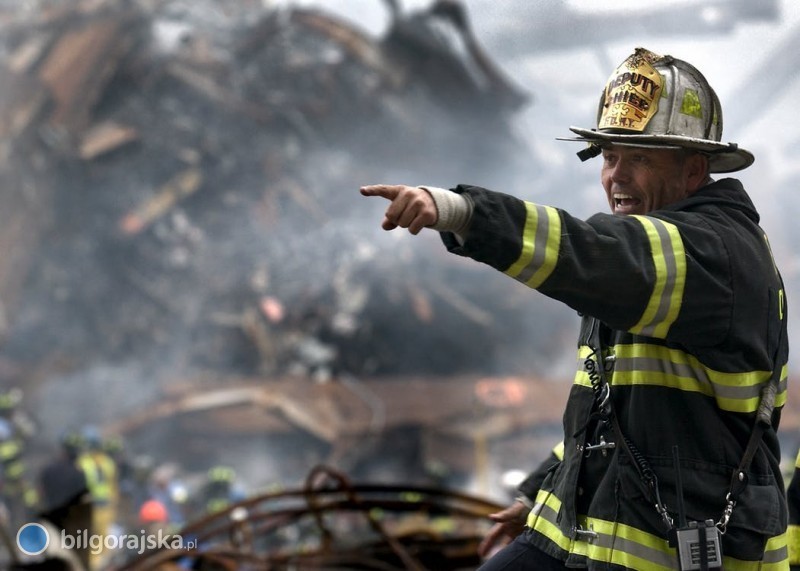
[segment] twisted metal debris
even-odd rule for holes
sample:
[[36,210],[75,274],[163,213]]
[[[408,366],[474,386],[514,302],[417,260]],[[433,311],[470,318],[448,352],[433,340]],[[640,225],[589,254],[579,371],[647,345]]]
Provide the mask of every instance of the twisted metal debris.
[[145,553],[122,566],[118,571],[148,571],[168,569],[180,562],[194,569],[211,570],[256,569],[274,571],[295,569],[316,570],[432,570],[443,571],[473,568],[480,563],[476,547],[490,525],[487,515],[502,508],[499,504],[465,494],[432,487],[364,484],[351,483],[344,474],[326,466],[317,466],[311,470],[302,488],[271,492],[246,500],[188,526],[179,532],[185,543],[195,546],[188,550],[164,548]]

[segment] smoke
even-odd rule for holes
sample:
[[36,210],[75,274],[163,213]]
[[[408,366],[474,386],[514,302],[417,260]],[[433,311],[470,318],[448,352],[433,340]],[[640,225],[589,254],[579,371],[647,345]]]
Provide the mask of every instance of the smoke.
[[[526,192],[527,172],[540,164],[514,125],[521,99],[512,105],[497,98],[514,96],[513,92],[490,93],[458,64],[465,55],[442,54],[415,35],[428,18],[423,14],[396,37],[382,39],[367,35],[348,44],[319,30],[313,21],[291,11],[223,9],[208,3],[167,3],[142,7],[120,38],[136,46],[121,59],[90,112],[92,124],[116,124],[135,131],[134,142],[82,161],[36,131],[19,145],[18,160],[36,162],[52,192],[54,218],[33,254],[24,289],[13,309],[12,327],[0,351],[9,371],[5,382],[28,387],[26,405],[36,410],[42,440],[53,440],[65,429],[90,424],[107,427],[138,426],[134,419],[189,382],[192,391],[203,391],[202,378],[216,378],[222,385],[242,379],[300,374],[320,379],[339,374],[373,378],[402,375],[524,374],[546,359],[547,371],[562,374],[551,358],[573,317],[491,270],[445,254],[436,234],[384,233],[379,226],[385,204],[359,196],[359,185],[381,181],[450,186],[461,180]],[[326,444],[312,437],[245,439],[196,426],[191,441],[181,440],[187,429],[178,416],[127,433],[132,452],[146,451],[158,461],[178,460],[191,470],[204,470],[203,463],[220,462],[239,465],[241,478],[254,488],[279,479],[300,479],[311,464],[326,458]],[[379,68],[369,55],[382,40],[390,58]],[[288,450],[307,449],[303,465],[290,465]],[[419,67],[417,56],[427,50],[442,59]],[[283,317],[274,320],[262,310],[267,299]],[[59,22],[50,32],[57,35],[69,22]],[[19,47],[9,39],[8,54]]]
[[[528,102],[511,105],[496,92],[484,91],[454,59],[422,66],[425,46],[414,42],[426,20],[412,20],[424,3],[403,3],[403,13],[414,24],[390,38],[390,21],[383,3],[327,2],[357,34],[352,44],[336,41],[293,14],[285,2],[273,10],[252,2],[141,2],[142,12],[128,33],[136,47],[120,62],[92,113],[94,122],[111,121],[135,128],[137,141],[89,161],[62,156],[36,135],[35,152],[21,161],[45,161],[38,171],[52,174],[55,219],[34,255],[24,291],[10,313],[12,326],[0,352],[9,372],[5,383],[27,385],[45,437],[54,437],[62,427],[86,423],[103,424],[138,413],[159,400],[170,383],[212,373],[221,379],[302,372],[377,377],[384,375],[529,374],[568,380],[573,372],[575,314],[489,269],[446,254],[434,232],[412,237],[400,230],[388,234],[379,229],[384,203],[359,197],[359,185],[380,182],[452,186],[462,182],[482,185],[588,216],[604,208],[595,164],[579,165],[571,143],[556,142],[570,124],[592,125],[598,92],[608,70],[643,36],[667,49],[687,45],[642,23],[625,33],[598,25],[608,14],[572,13],[568,2],[534,10],[526,3],[467,2],[475,32]],[[210,436],[200,449],[173,440],[167,423],[145,434],[134,444],[166,456],[183,452],[189,461],[218,450],[220,462],[240,462],[248,483],[302,475],[300,466],[265,470],[259,459],[287,457],[285,444],[269,441],[232,445],[233,438]],[[715,65],[743,32],[734,26],[705,36],[697,64]],[[574,16],[597,33],[583,38],[563,32]],[[266,297],[285,313],[277,323],[258,309]],[[308,437],[309,463],[325,456],[325,445]],[[392,55],[378,67],[372,58],[377,44]],[[175,201],[148,219],[144,214],[167,197]],[[758,21],[756,30],[779,25]],[[178,180],[197,179],[182,190]],[[524,3],[530,17],[516,16]]]

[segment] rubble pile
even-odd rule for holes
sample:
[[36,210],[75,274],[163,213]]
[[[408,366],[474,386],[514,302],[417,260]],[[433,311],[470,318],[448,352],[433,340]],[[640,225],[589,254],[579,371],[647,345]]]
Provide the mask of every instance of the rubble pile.
[[316,8],[268,8],[262,2],[81,0],[70,4],[38,0],[17,11],[0,6],[0,160],[0,246],[6,254],[0,258],[0,387],[24,387],[23,407],[32,411],[39,428],[27,447],[30,474],[35,475],[62,434],[90,424],[126,442],[127,452],[145,467],[174,462],[190,481],[214,464],[235,465],[250,490],[302,478],[312,464],[330,463],[358,478],[407,482],[436,480],[488,492],[510,458],[539,457],[549,450],[563,393],[542,369],[560,358],[564,334],[574,327],[557,308],[496,271],[446,253],[435,233],[384,232],[379,228],[384,202],[360,197],[358,186],[381,181],[450,185],[491,180],[514,192],[517,163],[537,161],[515,133],[514,118],[528,100],[480,49],[461,3],[442,0],[419,12],[397,11],[381,38]]
[[503,344],[519,336],[526,307],[520,303],[521,288],[419,243],[379,232],[380,204],[358,197],[357,186],[368,182],[426,180],[442,184],[499,172],[527,152],[515,137],[511,121],[526,99],[481,52],[461,4],[443,1],[419,13],[399,14],[383,39],[315,9],[272,9],[241,2],[238,11],[224,3],[108,2],[94,0],[53,7],[6,24],[3,49],[3,120],[3,174],[8,212],[25,215],[12,237],[20,255],[3,263],[0,281],[14,283],[2,293],[10,324],[2,350],[8,382],[86,369],[98,363],[141,361],[148,376],[212,370],[225,374],[299,374],[327,378],[342,370],[359,375],[421,373],[434,375],[495,368]]

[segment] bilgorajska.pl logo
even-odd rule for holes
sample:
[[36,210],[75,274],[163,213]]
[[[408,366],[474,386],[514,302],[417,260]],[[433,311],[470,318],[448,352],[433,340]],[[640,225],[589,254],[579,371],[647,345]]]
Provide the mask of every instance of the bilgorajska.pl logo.
[[98,554],[105,550],[123,549],[141,554],[146,550],[165,549],[172,549],[191,550],[197,547],[196,540],[184,541],[183,536],[165,533],[161,529],[153,533],[146,533],[144,529],[140,534],[103,535],[91,534],[86,530],[80,530],[76,535],[68,534],[62,529],[61,536],[61,546],[66,549],[89,549],[92,554]]

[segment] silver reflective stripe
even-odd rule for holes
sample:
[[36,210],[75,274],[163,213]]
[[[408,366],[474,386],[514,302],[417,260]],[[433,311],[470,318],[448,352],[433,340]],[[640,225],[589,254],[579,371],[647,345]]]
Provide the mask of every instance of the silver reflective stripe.
[[537,215],[537,222],[534,243],[533,256],[528,264],[518,275],[516,279],[524,283],[530,280],[538,269],[544,265],[545,259],[549,228],[550,227],[548,217],[544,207],[536,205]]
[[528,518],[528,526],[568,552],[589,558],[594,561],[609,562],[631,568],[664,569],[673,569],[676,558],[674,551],[669,548],[665,540],[654,535],[623,524],[582,516],[577,517],[583,530],[590,530],[593,538],[587,541],[570,539],[561,532],[558,525],[558,513],[546,503],[553,503],[560,506],[560,502],[550,494],[540,492],[537,503]]
[[592,542],[591,546],[588,550],[588,555],[590,559],[606,561],[607,557],[601,557],[600,549],[607,550],[607,555],[611,556],[610,561],[616,563],[621,559],[628,565],[630,556],[667,568],[672,568],[676,560],[676,555],[652,548],[619,535],[612,535],[600,533],[598,539]]
[[763,562],[772,564],[781,563],[787,561],[789,556],[788,551],[788,547],[784,545],[775,549],[769,549],[769,545],[768,545],[763,558]]
[[[706,395],[714,398],[722,410],[745,413],[755,412],[760,402],[762,388],[770,380],[772,373],[766,370],[723,372],[705,367],[697,358],[678,349],[645,343],[617,344],[611,348],[615,361],[611,384],[618,386],[658,386]],[[574,384],[590,387],[592,382],[583,367],[583,360],[592,350],[586,346],[580,346],[578,353],[577,367]],[[775,405],[780,407],[786,403],[788,380],[788,366],[782,365]]]
[[561,236],[561,220],[557,209],[528,202],[525,202],[526,218],[521,239],[521,250],[519,258],[504,272],[508,275],[532,288],[540,286],[551,274],[558,260]]
[[669,329],[677,318],[681,306],[686,276],[686,259],[681,236],[676,226],[656,218],[645,216],[634,215],[633,217],[641,223],[650,243],[653,266],[655,273],[653,288],[649,301],[638,323],[631,328],[631,332],[651,337],[666,338]]
[[[738,399],[748,399],[760,396],[762,384],[726,385],[712,381],[705,370],[686,363],[677,363],[653,357],[636,357],[626,358],[617,356],[614,368],[615,374],[629,373],[624,380],[615,375],[615,384],[637,384],[636,380],[653,379],[652,373],[662,373],[662,382],[648,383],[666,385],[691,390],[695,390],[725,398]],[[637,378],[638,373],[644,376]]]
[[658,309],[650,325],[643,327],[640,334],[648,336],[654,336],[656,332],[656,326],[666,320],[670,305],[671,298],[674,292],[677,275],[677,271],[675,255],[669,233],[661,221],[657,221],[655,228],[661,239],[662,254],[666,271],[664,287],[659,302]]

